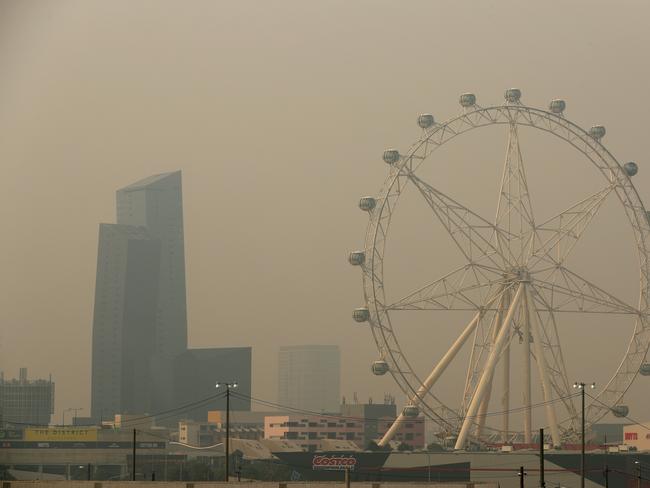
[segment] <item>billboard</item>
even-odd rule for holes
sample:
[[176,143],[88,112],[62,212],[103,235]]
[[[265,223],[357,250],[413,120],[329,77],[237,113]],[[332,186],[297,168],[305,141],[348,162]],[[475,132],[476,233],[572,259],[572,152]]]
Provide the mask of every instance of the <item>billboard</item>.
[[24,441],[38,441],[42,442],[57,441],[73,441],[80,442],[97,440],[97,429],[93,428],[79,428],[53,427],[48,428],[26,428],[24,432]]

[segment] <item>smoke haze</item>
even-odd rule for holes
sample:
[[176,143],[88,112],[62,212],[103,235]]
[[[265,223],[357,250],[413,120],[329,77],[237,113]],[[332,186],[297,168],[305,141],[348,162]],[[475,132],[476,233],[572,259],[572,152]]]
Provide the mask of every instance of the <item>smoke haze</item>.
[[[647,138],[650,32],[647,28],[650,5],[641,1],[435,1],[199,1],[142,0],[82,1],[0,0],[0,208],[3,213],[0,294],[0,368],[11,377],[26,365],[32,377],[52,374],[56,383],[56,422],[64,408],[83,407],[82,415],[89,413],[91,330],[99,222],[115,222],[114,191],[147,175],[180,169],[183,175],[189,342],[193,346],[253,346],[253,396],[276,399],[278,346],[305,343],[339,344],[342,352],[342,394],[379,397],[398,390],[390,377],[372,377],[368,365],[378,356],[369,331],[351,320],[351,310],[363,303],[360,272],[346,263],[347,251],[362,248],[367,216],[356,207],[359,196],[377,194],[388,171],[380,156],[385,147],[405,149],[420,136],[415,121],[419,112],[432,112],[439,121],[459,113],[458,94],[474,91],[480,105],[500,104],[505,87],[521,87],[524,103],[545,108],[552,98],[567,99],[567,117],[584,127],[606,125],[605,145],[622,161],[635,160],[641,169],[633,181],[643,199],[650,190]],[[445,165],[429,179],[448,184],[462,200],[482,205],[484,217],[493,217],[505,136],[496,132],[449,149]],[[522,139],[524,155],[542,214],[552,215],[562,203],[577,201],[598,186],[587,163],[564,170],[575,155],[531,135]],[[613,210],[603,212],[593,254],[585,247],[581,269],[598,268],[594,276],[633,303],[638,277],[631,238]],[[628,332],[603,322],[569,324],[566,330],[570,372],[577,380],[605,382],[621,358]],[[425,252],[438,255],[430,270],[438,276],[452,268],[436,268],[454,249],[434,230],[424,231],[431,215],[406,203],[396,227],[395,255],[414,246],[413,272],[424,270],[411,286],[425,280]],[[461,330],[462,320],[447,327],[419,325],[402,336],[420,370],[428,369]],[[633,419],[648,420],[647,379],[639,378],[627,398]],[[471,173],[458,168],[480,158],[495,163]],[[411,289],[399,271],[409,267],[389,269],[396,288]]]

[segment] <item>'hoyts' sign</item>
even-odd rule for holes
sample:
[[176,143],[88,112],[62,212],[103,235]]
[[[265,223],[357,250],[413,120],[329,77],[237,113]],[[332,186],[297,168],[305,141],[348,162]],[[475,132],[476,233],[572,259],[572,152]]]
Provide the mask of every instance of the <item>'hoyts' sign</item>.
[[353,470],[357,464],[357,459],[352,456],[337,456],[319,455],[315,455],[312,460],[312,469],[317,470]]

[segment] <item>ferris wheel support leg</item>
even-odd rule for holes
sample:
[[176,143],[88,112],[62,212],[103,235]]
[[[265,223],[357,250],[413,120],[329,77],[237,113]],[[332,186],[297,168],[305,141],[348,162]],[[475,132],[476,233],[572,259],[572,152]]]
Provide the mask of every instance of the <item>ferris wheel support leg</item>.
[[524,306],[523,321],[523,378],[524,382],[523,389],[524,419],[524,444],[532,444],[532,418],[531,395],[531,356],[530,339],[531,335],[530,320],[531,313],[529,307],[533,303],[527,299],[529,294],[525,293],[523,299]]
[[[479,311],[466,327],[451,347],[439,362],[417,391],[417,392],[411,399],[411,404],[417,406],[439,378],[478,325],[483,312]],[[402,412],[400,414],[379,442],[378,446],[385,446],[395,435],[405,418]],[[492,303],[495,300],[491,300],[488,305]]]
[[[475,434],[477,438],[481,437],[486,421],[486,416],[491,396],[494,378],[493,375],[490,379],[488,388],[484,398],[482,400],[479,409],[477,426]],[[491,343],[493,348],[502,326],[505,326],[503,319],[504,312],[503,308],[507,297],[507,292],[505,292],[499,305],[499,308],[494,320],[492,331]]]
[[526,286],[526,290],[527,300],[531,307],[528,310],[531,320],[531,329],[533,337],[533,342],[539,374],[542,381],[542,389],[544,401],[546,405],[546,409],[547,419],[550,425],[552,441],[554,446],[560,447],[561,442],[555,409],[552,403],[552,391],[550,382],[548,376],[547,366],[541,341],[541,326],[534,306],[533,297],[529,286]]
[[475,435],[478,439],[482,434],[482,432],[485,426],[486,420],[486,416],[491,396],[492,384],[492,380],[490,380],[486,393],[480,405],[478,414],[477,419],[477,425]]
[[504,389],[502,399],[503,422],[502,427],[502,442],[507,443],[509,439],[509,420],[510,398],[510,344],[508,343],[505,348],[502,358],[503,376],[503,387]]
[[[505,346],[501,359],[502,373],[503,392],[501,400],[501,405],[503,413],[502,426],[502,442],[505,443],[509,442],[509,420],[510,398],[510,341],[508,341]],[[508,302],[508,296],[506,296],[499,311],[499,320],[501,323],[504,313],[504,308]]]
[[511,303],[503,323],[504,325],[499,332],[497,339],[485,365],[484,371],[478,384],[467,412],[457,439],[455,446],[455,450],[464,449],[470,429],[474,422],[473,420],[476,415],[481,402],[487,390],[501,351],[505,343],[509,336],[510,327],[508,325],[511,321],[518,304],[523,291],[523,285],[519,284],[517,290]]

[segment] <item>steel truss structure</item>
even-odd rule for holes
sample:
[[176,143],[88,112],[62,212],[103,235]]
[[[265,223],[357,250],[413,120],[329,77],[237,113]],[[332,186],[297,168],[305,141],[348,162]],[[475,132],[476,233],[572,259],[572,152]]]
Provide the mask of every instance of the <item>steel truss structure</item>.
[[[507,442],[517,435],[531,443],[531,363],[536,365],[553,445],[577,439],[580,415],[573,403],[573,392],[567,374],[558,331],[559,318],[566,313],[629,314],[636,323],[627,351],[616,372],[585,412],[588,427],[617,406],[642,366],[650,344],[649,277],[650,223],[645,209],[630,179],[637,171],[619,163],[600,141],[605,129],[597,126],[587,132],[563,116],[564,102],[555,100],[548,111],[522,105],[518,89],[509,89],[504,105],[487,107],[478,106],[472,94],[461,95],[462,114],[442,123],[435,123],[430,115],[420,116],[419,123],[423,129],[421,138],[404,154],[389,149],[383,159],[390,164],[390,173],[377,198],[365,197],[360,205],[370,216],[364,250],[352,254],[349,261],[362,267],[365,303],[354,319],[369,322],[385,371],[389,371],[411,402],[379,443],[386,444],[394,435],[401,421],[421,411],[435,422],[440,430],[456,437],[456,450],[489,438]],[[392,216],[401,195],[408,187],[419,194],[464,257],[465,264],[396,301],[388,303],[384,288],[384,251]],[[439,147],[466,132],[498,124],[507,128],[508,140],[495,218],[491,222],[422,179],[417,170]],[[518,134],[520,126],[538,129],[563,140],[588,159],[603,176],[603,188],[542,223],[535,221]],[[607,198],[618,198],[634,231],[640,270],[639,303],[634,307],[571,270],[566,259]],[[390,319],[404,310],[433,311],[473,311],[473,318],[426,378],[417,375],[401,348]],[[446,406],[432,389],[462,347],[467,344],[471,349],[460,406]],[[520,434],[509,424],[511,343],[517,337],[524,347],[522,370],[525,378],[523,400],[524,424]],[[503,392],[501,403],[503,414],[501,429],[486,427],[486,415],[498,364]],[[563,409],[560,422],[556,409]]]

